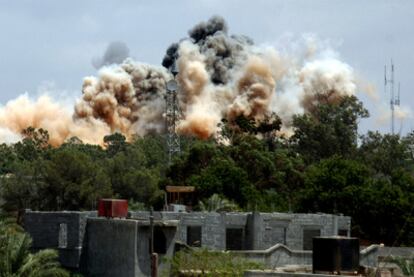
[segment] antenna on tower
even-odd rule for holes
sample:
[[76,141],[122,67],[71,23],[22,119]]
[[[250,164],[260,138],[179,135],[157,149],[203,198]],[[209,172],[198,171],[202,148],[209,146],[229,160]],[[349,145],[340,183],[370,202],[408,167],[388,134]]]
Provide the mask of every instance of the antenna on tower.
[[166,83],[167,92],[165,96],[166,104],[166,111],[165,115],[166,123],[167,138],[166,140],[167,144],[168,158],[168,163],[171,164],[173,157],[181,152],[180,142],[180,138],[176,131],[177,122],[181,116],[177,95],[179,90],[178,85],[175,78],[178,73],[178,69],[175,60],[170,69],[170,70],[173,75],[175,77]]
[[399,106],[400,104],[400,82],[398,82],[398,92],[397,97],[395,103],[395,105]]
[[399,106],[400,104],[400,84],[398,84],[398,95],[395,95],[394,86],[395,82],[394,77],[394,65],[392,59],[391,60],[391,69],[390,76],[391,77],[387,78],[387,68],[385,64],[384,69],[384,89],[385,93],[390,93],[390,99],[391,119],[391,133],[394,134],[395,132],[395,106]]

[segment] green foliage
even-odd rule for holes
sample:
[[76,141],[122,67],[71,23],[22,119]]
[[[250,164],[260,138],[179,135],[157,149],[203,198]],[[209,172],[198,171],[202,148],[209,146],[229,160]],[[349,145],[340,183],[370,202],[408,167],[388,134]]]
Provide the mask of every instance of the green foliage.
[[361,137],[361,145],[359,148],[359,156],[362,161],[373,169],[374,173],[387,176],[391,175],[393,171],[404,165],[409,157],[406,144],[401,142],[400,137],[397,135],[388,134],[382,135],[377,132],[368,132],[367,134]]
[[316,107],[313,113],[295,116],[293,120],[293,124],[295,132],[291,139],[292,144],[296,146],[296,151],[301,154],[308,163],[314,162],[335,155],[339,155],[343,157],[352,157],[355,152],[357,145],[357,128],[358,120],[368,116],[368,111],[363,107],[361,102],[355,97],[345,97],[338,105],[332,105],[322,104]]
[[292,123],[295,133],[291,138],[277,137],[276,133],[280,128],[280,118],[274,113],[260,120],[253,120],[240,116],[229,122],[222,120],[220,138],[203,141],[187,137],[182,138],[182,153],[169,166],[167,159],[164,135],[154,135],[134,138],[128,142],[123,134],[116,133],[103,137],[104,147],[85,144],[76,137],[71,138],[59,147],[52,148],[48,143],[49,137],[46,130],[29,128],[24,131],[24,140],[13,145],[0,144],[0,205],[5,211],[17,212],[19,223],[26,208],[43,210],[80,209],[94,209],[99,197],[113,197],[129,199],[131,209],[147,209],[151,206],[162,207],[165,185],[190,185],[196,188],[193,204],[200,202],[200,208],[206,210],[228,210],[239,209],[247,211],[285,212],[290,211],[340,213],[353,217],[352,234],[377,243],[382,242],[392,245],[414,245],[414,145],[414,132],[402,138],[397,135],[369,132],[358,139],[357,122],[369,114],[356,97],[345,97],[334,104],[316,104],[310,113],[295,116]]
[[372,177],[369,169],[365,164],[352,160],[346,160],[335,156],[311,166],[307,169],[305,177],[305,186],[300,193],[300,202],[297,210],[304,212],[342,213],[351,216],[353,221],[353,235],[368,239],[372,241],[385,243],[389,245],[398,245],[405,242],[412,241],[414,224],[412,216],[412,205],[414,198],[412,191],[414,183],[411,176],[402,174],[394,175],[392,179]]
[[200,210],[206,212],[224,212],[239,211],[240,209],[236,203],[225,198],[224,198],[217,194],[214,194],[204,201],[200,201],[198,205]]
[[171,271],[173,276],[182,276],[182,273],[191,271],[192,270],[196,270],[204,276],[243,276],[245,270],[254,269],[262,269],[265,267],[258,263],[249,261],[238,256],[232,253],[226,252],[210,251],[204,248],[199,249],[183,250],[176,253],[171,262]]
[[132,200],[143,203],[149,207],[160,199],[164,195],[158,186],[161,178],[161,173],[164,169],[162,164],[166,163],[162,160],[163,155],[160,150],[161,145],[153,139],[148,138],[149,142],[142,141],[144,139],[139,139],[130,145],[125,145],[125,149],[113,155],[112,158],[106,161],[106,165],[112,186],[118,197]]
[[57,251],[48,249],[40,251],[36,253],[30,253],[31,240],[29,236],[21,231],[22,230],[14,225],[7,224],[3,221],[0,221],[0,277],[12,277],[16,276],[23,277],[69,277],[69,273],[61,268],[57,260],[58,256]]
[[98,161],[98,162],[106,158],[106,153],[102,148],[101,146],[97,145],[85,144],[81,141],[75,137],[70,139],[59,147],[62,149],[69,149],[70,151],[74,150],[75,151],[81,152],[85,154],[90,157],[93,161]]
[[50,160],[43,161],[40,172],[41,183],[39,186],[39,194],[43,196],[42,209],[58,210],[61,209],[71,210],[86,209],[94,209],[99,198],[112,196],[112,190],[108,176],[101,166],[97,164],[87,155],[77,150],[65,149],[57,149],[51,153]]
[[366,185],[369,174],[368,169],[362,164],[352,160],[345,160],[337,156],[334,156],[309,167],[305,174],[305,185],[301,195],[301,201],[300,206],[305,210],[326,212],[329,213],[337,213],[340,211],[349,215],[355,204],[355,200],[358,200],[359,189],[363,188]]
[[29,127],[22,131],[23,138],[24,137],[22,141],[18,142],[14,145],[14,150],[17,156],[20,160],[24,160],[33,161],[42,157],[42,155],[46,154],[48,149],[50,148],[49,141],[49,135],[47,130],[41,129],[36,129],[32,127]]
[[413,215],[413,209],[412,204],[414,200],[414,195],[403,188],[394,183],[389,180],[383,178],[381,179],[372,179],[368,186],[361,192],[361,204],[360,209],[355,212],[355,219],[360,227],[360,236],[376,242],[382,242],[388,245],[394,245],[409,244],[414,242],[414,235],[413,230],[414,226]]
[[391,262],[397,264],[400,268],[404,276],[414,276],[414,259],[413,257],[409,258],[401,257],[391,257],[386,260],[387,262]]
[[132,199],[128,201],[128,210],[131,211],[143,211],[147,210],[144,203],[140,202],[136,202]]
[[104,137],[104,143],[106,147],[106,151],[109,157],[113,157],[116,154],[121,152],[126,151],[126,147],[127,145],[126,141],[126,137],[119,133],[113,133],[115,134],[108,135]]
[[0,175],[6,174],[12,172],[12,164],[16,161],[17,157],[16,153],[13,151],[13,147],[10,146],[4,143],[0,145],[0,158],[1,156],[0,163]]
[[196,187],[199,194],[203,197],[207,197],[215,193],[221,194],[230,199],[234,200],[242,206],[244,206],[250,201],[254,201],[255,192],[254,188],[248,180],[247,173],[237,166],[232,159],[218,158],[212,160],[210,164],[201,171],[199,175],[194,175],[189,178],[188,183]]

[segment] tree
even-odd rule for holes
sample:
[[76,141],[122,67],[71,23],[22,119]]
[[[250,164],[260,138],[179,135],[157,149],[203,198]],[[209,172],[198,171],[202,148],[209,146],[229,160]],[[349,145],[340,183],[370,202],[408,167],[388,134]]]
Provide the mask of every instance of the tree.
[[68,210],[91,209],[95,209],[97,200],[102,197],[110,197],[112,193],[111,185],[108,176],[102,167],[96,163],[87,155],[77,150],[65,148],[54,150],[50,156],[50,160],[46,160],[41,163],[41,170],[42,186],[39,187],[39,193],[43,198],[41,209],[52,210],[59,210],[64,209]]
[[271,189],[281,196],[277,203],[280,211],[292,211],[294,208],[299,197],[299,191],[303,188],[304,180],[304,173],[306,168],[304,163],[300,156],[284,147],[275,150],[272,157],[275,169],[274,175],[274,183]]
[[170,179],[166,181],[180,185],[185,185],[191,175],[196,175],[200,173],[202,169],[206,167],[210,163],[212,159],[220,155],[220,150],[218,146],[211,141],[195,141],[191,146],[188,151],[184,153],[177,159],[174,162],[168,169],[166,174],[168,179]]
[[41,198],[39,194],[39,184],[41,181],[38,174],[38,164],[33,161],[15,161],[11,166],[11,173],[1,177],[0,182],[1,188],[0,195],[3,199],[2,207],[6,211],[17,211],[17,222],[21,222],[25,209],[39,209],[40,207]]
[[311,166],[305,171],[305,178],[304,189],[301,190],[299,208],[300,211],[335,213],[342,213],[347,215],[354,216],[358,211],[361,203],[359,196],[360,192],[367,184],[369,176],[369,171],[367,167],[362,164],[352,160],[347,160],[343,159],[338,156],[334,156]]
[[16,161],[17,157],[15,151],[14,153],[13,147],[3,143],[4,144],[0,144],[0,158],[1,156],[0,163],[0,175],[6,174],[11,172],[11,168],[12,164]]
[[293,125],[295,132],[291,139],[292,145],[296,146],[294,149],[304,157],[305,162],[309,163],[316,162],[322,159],[337,155],[347,158],[353,157],[357,146],[357,130],[358,120],[368,116],[368,112],[357,98],[353,97],[344,97],[339,104],[319,104],[311,114],[306,114],[294,116],[293,121]]
[[275,113],[267,114],[261,119],[257,120],[241,115],[237,116],[234,120],[230,121],[230,122],[223,118],[219,125],[221,132],[221,137],[233,144],[234,140],[241,136],[248,135],[258,135],[269,142],[270,142],[274,139],[276,132],[280,130],[281,126],[281,120],[279,116]]
[[55,250],[46,249],[33,254],[30,252],[31,240],[29,236],[22,232],[21,228],[15,226],[7,225],[4,221],[0,221],[0,276],[5,277],[19,276],[24,277],[69,277],[69,273],[61,268],[57,260],[58,255]]
[[274,164],[273,153],[267,150],[265,142],[253,136],[240,136],[234,141],[232,146],[223,147],[224,156],[230,156],[237,165],[239,167],[243,169],[248,175],[249,182],[253,184],[256,189],[266,189],[274,187],[276,179],[275,173],[276,169]]
[[135,150],[127,153],[119,153],[110,160],[108,160],[108,171],[114,192],[118,197],[123,198],[130,199],[137,202],[141,202],[150,207],[162,194],[158,187],[158,183],[160,179],[159,173],[157,169],[150,169],[145,166],[145,158],[140,151]]
[[49,139],[49,135],[47,131],[41,128],[40,129],[36,129],[32,127],[28,127],[22,131],[23,140],[18,142],[14,145],[14,150],[17,156],[20,160],[24,160],[33,161],[41,157],[47,151],[44,151],[51,147],[48,143]]
[[115,154],[126,150],[127,145],[126,141],[126,137],[119,133],[113,133],[115,134],[108,135],[104,137],[104,145],[105,143],[107,153],[109,157],[113,157]]
[[401,141],[399,135],[385,134],[383,135],[378,132],[370,132],[361,137],[361,145],[358,150],[359,155],[358,156],[360,160],[373,169],[374,173],[387,176],[391,176],[393,171],[405,166],[406,160],[410,158],[407,145]]
[[353,235],[370,241],[374,243],[385,243],[389,245],[412,244],[414,240],[414,225],[412,204],[414,200],[413,188],[414,182],[412,175],[401,172],[395,172],[389,179],[382,176],[372,176],[371,171],[365,164],[354,160],[348,160],[335,156],[310,166],[306,171],[305,178],[305,187],[299,192],[300,196],[298,211],[305,212],[342,213],[351,216],[353,221],[352,228]]
[[257,197],[258,193],[248,180],[248,177],[246,172],[235,164],[231,159],[220,157],[212,160],[207,166],[203,168],[199,174],[195,174],[189,177],[188,181],[189,185],[195,186],[200,197],[203,198],[209,197],[215,193],[221,194],[227,198],[232,200],[239,204],[240,206],[245,207],[249,202],[253,203],[257,201]]
[[237,211],[240,209],[237,204],[223,197],[222,197],[218,194],[213,194],[213,195],[203,201],[199,201],[199,207],[201,211],[210,212],[215,212],[226,211],[228,212],[233,211]]
[[388,179],[384,178],[372,178],[369,182],[367,186],[360,191],[360,205],[353,215],[353,221],[358,222],[355,234],[374,243],[383,243],[394,246],[399,245],[412,245],[414,241],[414,232],[412,231],[414,227],[413,212],[412,204],[414,200],[414,196],[412,192],[406,191],[401,187],[394,184]]
[[93,161],[98,162],[99,162],[106,158],[107,156],[106,152],[104,151],[100,145],[85,144],[80,140],[76,137],[72,137],[58,148],[63,149],[72,149],[70,150],[81,152],[85,154],[90,157]]
[[144,137],[140,138],[136,138],[131,145],[132,148],[136,148],[140,150],[144,154],[146,161],[146,166],[150,168],[158,168],[163,176],[166,169],[167,154],[165,143],[165,139],[162,135],[158,135],[152,134],[154,135],[148,135]]

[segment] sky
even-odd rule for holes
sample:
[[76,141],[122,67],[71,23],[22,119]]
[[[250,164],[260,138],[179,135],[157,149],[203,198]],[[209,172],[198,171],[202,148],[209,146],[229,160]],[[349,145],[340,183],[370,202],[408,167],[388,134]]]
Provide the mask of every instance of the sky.
[[350,65],[364,84],[376,88],[377,99],[363,94],[358,95],[371,114],[370,119],[361,121],[360,134],[370,130],[390,131],[390,120],[381,120],[389,111],[389,95],[384,93],[384,65],[393,60],[395,67],[395,80],[401,84],[401,108],[407,112],[405,119],[396,121],[396,131],[404,134],[414,129],[413,113],[414,107],[414,85],[412,81],[414,60],[414,1],[387,1],[291,0],[287,1],[271,0],[240,1],[230,0],[145,1],[133,0],[114,1],[82,0],[61,1],[47,0],[17,1],[0,0],[0,106],[24,93],[34,98],[45,92],[60,101],[72,101],[81,96],[82,81],[85,76],[96,75],[97,71],[91,61],[102,55],[110,42],[121,41],[127,45],[133,58],[139,61],[152,64],[161,64],[166,48],[172,43],[187,35],[188,30],[198,22],[207,20],[213,15],[220,15],[226,19],[230,33],[247,35],[260,45],[281,45],[284,41],[307,34],[315,35],[322,41],[327,41],[340,54],[340,59]]

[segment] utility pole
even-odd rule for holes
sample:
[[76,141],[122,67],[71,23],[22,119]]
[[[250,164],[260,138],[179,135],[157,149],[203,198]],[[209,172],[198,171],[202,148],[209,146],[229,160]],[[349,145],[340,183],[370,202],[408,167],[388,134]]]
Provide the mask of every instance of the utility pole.
[[177,93],[178,95],[179,88],[175,78],[178,73],[178,71],[175,60],[170,70],[174,77],[174,78],[167,82],[166,86],[167,92],[165,97],[166,103],[166,111],[165,115],[166,123],[167,139],[168,163],[171,164],[173,157],[181,152],[180,142],[180,138],[176,131],[177,123],[180,118],[180,111]]
[[390,78],[387,78],[387,68],[385,64],[384,69],[384,89],[385,93],[389,93],[390,95],[390,99],[391,119],[391,133],[394,134],[395,132],[395,106],[399,106],[400,104],[400,85],[398,82],[398,95],[395,95],[394,86],[395,82],[394,77],[394,65],[392,59],[391,61],[391,67]]
[[153,206],[152,208],[151,206],[149,219],[150,223],[150,247],[151,267],[151,277],[157,277],[158,275],[158,254],[154,252],[154,225]]

